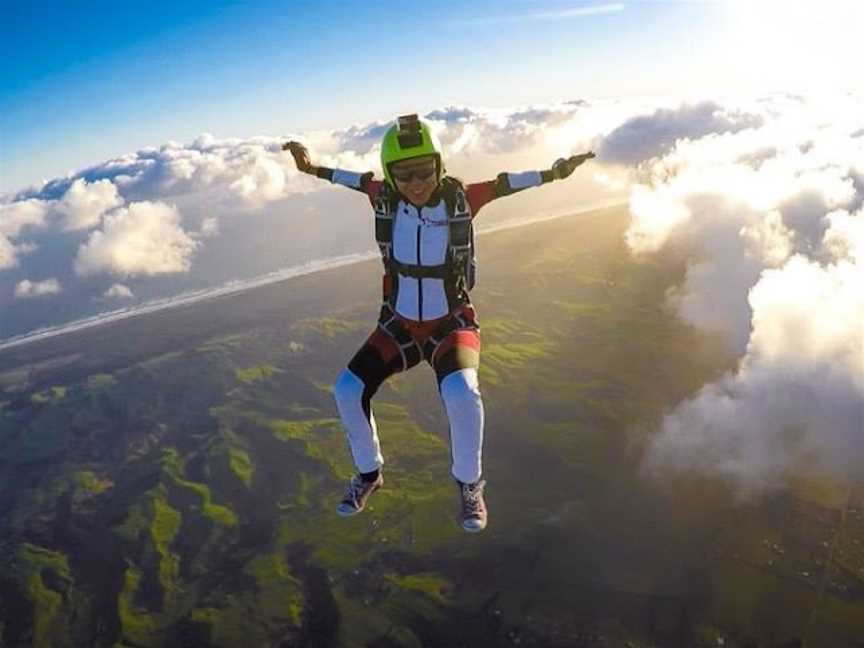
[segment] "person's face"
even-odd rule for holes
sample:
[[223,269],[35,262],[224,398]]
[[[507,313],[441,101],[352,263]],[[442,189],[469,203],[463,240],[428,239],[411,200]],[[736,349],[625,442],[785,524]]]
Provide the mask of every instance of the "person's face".
[[437,185],[437,171],[436,160],[434,156],[424,156],[398,162],[390,166],[390,173],[400,193],[416,206],[422,206],[429,200]]

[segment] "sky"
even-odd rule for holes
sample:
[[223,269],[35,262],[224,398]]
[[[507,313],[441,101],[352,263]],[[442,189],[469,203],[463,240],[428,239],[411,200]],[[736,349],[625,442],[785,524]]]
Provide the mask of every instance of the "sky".
[[[734,60],[745,44],[739,36],[777,11],[769,0],[762,10],[747,8],[760,3],[659,1],[501,0],[414,2],[219,2],[37,2],[4,2],[0,78],[0,192],[11,192],[102,160],[170,140],[189,142],[204,131],[220,137],[245,137],[339,127],[452,104],[503,106],[583,98],[673,94],[737,89],[749,83]],[[790,90],[785,84],[771,82],[784,62],[773,61],[774,72],[759,75],[760,90]],[[746,40],[770,45],[765,34],[749,33]]]

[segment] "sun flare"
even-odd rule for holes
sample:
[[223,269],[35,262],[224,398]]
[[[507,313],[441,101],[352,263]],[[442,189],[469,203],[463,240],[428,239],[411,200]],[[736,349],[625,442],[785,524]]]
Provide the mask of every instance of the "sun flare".
[[819,3],[789,2],[778,0],[726,0],[724,27],[729,50],[723,55],[728,57],[729,69],[749,85],[766,90],[784,87],[805,90],[831,91],[849,87],[853,80],[849,77],[855,64],[864,54],[864,4],[858,0],[825,0]]

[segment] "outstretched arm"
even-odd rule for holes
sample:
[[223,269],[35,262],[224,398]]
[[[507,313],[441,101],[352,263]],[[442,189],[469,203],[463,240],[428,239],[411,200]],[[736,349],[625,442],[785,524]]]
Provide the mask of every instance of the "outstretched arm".
[[380,184],[372,180],[373,172],[363,173],[331,168],[312,164],[308,149],[299,142],[291,141],[282,145],[282,150],[290,151],[295,161],[298,170],[328,181],[335,184],[339,184],[364,193],[368,194]]
[[595,157],[593,151],[582,154],[560,159],[555,162],[550,169],[538,171],[530,171],[519,173],[502,173],[497,176],[496,180],[474,184],[470,184],[467,188],[468,198],[475,216],[482,206],[498,198],[510,195],[529,188],[557,180],[561,180],[570,176],[576,168],[586,161]]

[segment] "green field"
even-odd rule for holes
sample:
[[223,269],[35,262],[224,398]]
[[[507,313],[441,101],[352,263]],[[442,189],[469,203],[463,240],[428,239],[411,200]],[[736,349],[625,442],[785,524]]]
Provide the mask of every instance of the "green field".
[[141,318],[0,355],[0,506],[4,516],[0,612],[0,646],[322,646],[390,648],[396,646],[778,646],[805,639],[807,648],[856,646],[864,636],[864,524],[854,511],[864,510],[864,485],[800,475],[786,491],[743,502],[726,484],[694,474],[657,477],[642,470],[641,457],[665,412],[735,365],[721,338],[691,328],[663,306],[666,295],[683,278],[684,260],[673,256],[649,261],[631,259],[621,240],[628,216],[618,209],[497,233],[482,240],[482,281],[474,294],[483,340],[480,375],[487,420],[484,461],[491,524],[485,533],[469,537],[456,524],[456,488],[450,473],[447,423],[432,374],[425,365],[382,386],[373,404],[385,456],[385,485],[361,516],[342,520],[333,511],[353,467],[332,396],[332,381],[375,325],[376,296],[352,289],[352,282],[378,286],[380,264],[371,263],[303,278],[199,306]]

